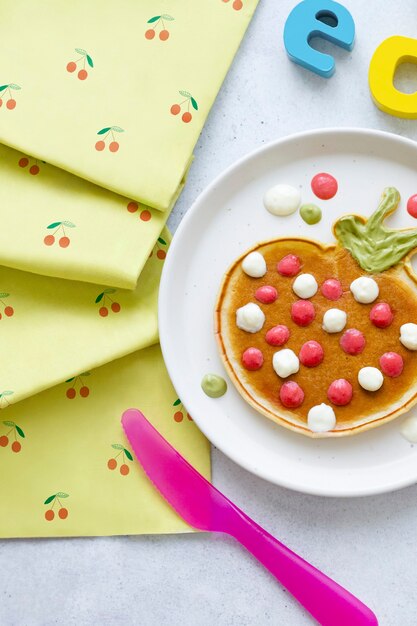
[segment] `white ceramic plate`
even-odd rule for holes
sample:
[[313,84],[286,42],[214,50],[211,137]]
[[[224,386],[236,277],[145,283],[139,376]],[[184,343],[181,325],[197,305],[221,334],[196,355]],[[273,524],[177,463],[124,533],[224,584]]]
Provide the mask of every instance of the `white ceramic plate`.
[[[395,135],[359,129],[330,129],[296,135],[266,146],[237,162],[209,186],[187,213],[176,233],[165,263],[160,292],[159,315],[161,345],[169,373],[179,396],[199,427],[213,444],[246,469],[276,484],[307,493],[332,496],[354,496],[386,492],[417,482],[417,449],[402,438],[399,431],[403,416],[385,426],[346,439],[312,440],[283,428],[255,412],[240,396],[230,382],[227,393],[221,399],[211,399],[202,392],[200,383],[204,374],[211,372],[227,377],[219,357],[213,331],[213,307],[223,274],[235,258],[257,242],[278,236],[300,235],[332,242],[331,225],[340,214],[351,212],[368,215],[375,210],[384,186],[396,186],[400,191],[403,199],[397,215],[389,221],[395,227],[413,226],[413,220],[404,209],[407,198],[417,192],[417,144]],[[315,201],[323,207],[323,220],[315,226],[307,226],[297,213],[285,218],[272,216],[263,208],[262,199],[265,191],[281,181],[300,188],[303,202]],[[321,171],[332,173],[339,181],[339,192],[333,200],[325,201],[315,200],[310,187],[311,177]]]

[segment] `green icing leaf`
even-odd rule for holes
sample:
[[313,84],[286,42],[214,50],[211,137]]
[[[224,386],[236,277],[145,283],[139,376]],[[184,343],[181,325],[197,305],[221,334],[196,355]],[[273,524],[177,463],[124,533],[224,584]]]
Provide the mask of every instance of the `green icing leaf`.
[[124,132],[124,129],[120,128],[122,127],[116,126],[112,126],[111,129],[116,132],[120,133]]
[[186,98],[190,98],[192,97],[190,93],[187,91],[181,90],[179,91],[180,95],[181,95]]
[[5,420],[7,421],[3,421],[3,424],[9,427],[15,427],[15,423],[13,421]]
[[52,502],[55,498],[57,494],[56,494],[49,496],[44,502],[45,506],[46,505]]
[[101,135],[106,133],[111,130],[111,127],[107,127],[103,128],[96,133],[99,135]]
[[111,446],[115,449],[120,450],[124,450],[124,446],[120,444],[111,444]]
[[76,226],[75,224],[69,221],[65,221],[67,220],[63,221],[62,220],[62,225],[63,225],[70,228],[75,228]]
[[198,105],[196,101],[192,96],[190,99],[192,106],[195,110],[198,110]]
[[64,382],[69,383],[75,380],[75,377],[73,377],[71,378],[66,380],[66,381]]
[[160,237],[157,239],[159,240],[157,241],[163,245],[167,245],[165,240],[161,237]]
[[124,452],[127,457],[130,461],[133,461],[133,457],[129,450],[128,451],[125,447],[124,450]]
[[87,54],[85,50],[80,48],[75,48],[75,50],[78,54],[85,55]]
[[62,498],[68,498],[69,496],[70,495],[64,492],[57,492],[56,495],[57,497]]
[[168,21],[174,21],[175,18],[168,14],[163,14],[162,13],[161,18]]
[[173,404],[173,406],[177,406],[181,404],[181,400],[179,399],[177,399]]
[[21,436],[19,437],[25,438],[25,435],[22,429],[17,425],[15,426],[17,433]]
[[51,229],[56,228],[62,224],[62,222],[58,221],[60,222],[55,222],[50,224],[50,225],[47,226],[47,229]]
[[103,298],[104,296],[104,292],[103,292],[99,294],[95,300],[95,303],[99,303]]
[[361,268],[368,272],[382,272],[397,264],[409,252],[417,247],[417,229],[406,229],[398,230],[386,228],[382,222],[397,209],[400,199],[400,195],[397,189],[390,187],[384,190],[379,206],[369,219],[355,215],[342,216],[333,227],[334,233],[340,244],[350,252]]
[[91,57],[87,54],[86,57],[88,65],[92,68],[94,67],[93,61]]
[[0,92],[4,91],[8,86],[9,88],[9,85],[7,84],[3,85],[1,85],[0,88]]
[[10,89],[17,90],[21,90],[21,87],[19,85],[12,83],[8,85]]
[[157,21],[162,17],[160,16],[155,16],[151,18],[146,22],[149,23],[153,23]]
[[105,289],[103,293],[106,294],[112,294],[116,292],[116,289],[114,288],[109,288]]

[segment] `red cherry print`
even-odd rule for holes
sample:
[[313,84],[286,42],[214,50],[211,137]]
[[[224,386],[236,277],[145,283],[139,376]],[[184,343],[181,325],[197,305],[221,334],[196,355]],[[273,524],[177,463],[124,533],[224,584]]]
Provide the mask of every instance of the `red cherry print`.
[[108,461],[107,465],[110,470],[112,470],[116,469],[117,465],[117,460],[114,458],[110,458]]
[[259,301],[264,304],[270,304],[276,301],[278,294],[277,290],[272,286],[262,286],[256,290],[255,294],[255,298]]
[[74,399],[76,395],[76,390],[73,388],[68,388],[66,392],[66,397],[69,399]]
[[108,316],[109,311],[108,311],[107,307],[104,306],[100,308],[99,311],[100,316],[104,317]]
[[282,258],[277,265],[277,270],[280,275],[288,277],[292,277],[299,273],[301,266],[301,260],[296,255],[290,254]]
[[6,435],[2,435],[0,438],[0,447],[7,447],[9,440],[7,436]]
[[145,35],[146,39],[151,40],[155,37],[155,31],[152,29],[148,29],[145,33]]
[[345,379],[337,379],[332,382],[329,387],[327,392],[327,396],[330,401],[334,404],[338,406],[343,406],[347,405],[351,401],[353,394],[353,389],[351,383]]
[[85,386],[82,386],[80,389],[80,396],[84,398],[88,397],[90,391],[89,387]]
[[191,113],[189,112],[185,112],[182,116],[182,121],[185,123],[189,123],[191,121],[192,117]]
[[232,5],[234,10],[238,11],[242,9],[243,5],[243,4],[242,0],[234,0],[233,5]]
[[316,314],[314,305],[310,301],[306,300],[299,300],[294,302],[291,308],[291,316],[293,321],[298,325],[304,327],[309,325],[314,319]]
[[68,515],[68,510],[66,508],[62,507],[58,512],[58,515],[60,519],[66,519]]
[[412,217],[417,218],[417,194],[415,194],[408,199],[407,206],[407,210],[408,212]]
[[387,328],[392,322],[394,317],[393,313],[389,304],[381,302],[374,305],[370,312],[370,319],[373,324],[378,328]]
[[280,346],[284,344],[288,341],[290,334],[289,329],[284,325],[278,325],[268,330],[265,337],[266,341],[269,345],[276,346]]
[[343,293],[343,289],[341,284],[339,280],[335,279],[328,279],[322,284],[321,289],[321,294],[328,299],[333,301],[337,300],[341,297]]
[[361,353],[364,349],[366,341],[363,335],[359,330],[355,329],[349,329],[344,333],[340,339],[340,345],[343,350],[348,354],[353,355],[357,355]]
[[283,405],[288,408],[297,408],[303,403],[305,395],[302,389],[296,382],[292,381],[287,381],[282,385],[279,393],[280,399]]
[[404,364],[402,357],[398,354],[394,352],[387,352],[382,355],[379,360],[380,365],[382,372],[386,375],[390,377],[396,377],[400,376],[403,370]]
[[29,170],[29,171],[31,175],[37,175],[39,173],[40,169],[38,165],[32,165]]
[[98,140],[95,145],[95,149],[98,151],[100,151],[104,150],[105,146],[105,142],[101,140]]
[[121,309],[121,307],[119,303],[117,302],[113,302],[112,301],[111,308],[114,313],[118,313]]
[[0,97],[0,108],[2,106],[3,102],[3,101]]
[[169,37],[169,31],[165,29],[164,29],[160,31],[159,36],[159,37],[161,41],[166,41]]
[[151,212],[148,210],[142,210],[140,214],[140,218],[141,220],[146,222],[150,220],[151,218]]
[[20,442],[16,441],[14,441],[11,447],[13,452],[17,453],[20,452],[21,448],[21,446]]
[[25,157],[24,157],[19,160],[19,166],[23,168],[27,167],[27,166],[29,163],[29,159]]
[[264,359],[262,353],[259,349],[251,347],[245,350],[242,355],[242,361],[243,365],[247,370],[252,371],[258,370],[262,367]]
[[70,240],[68,237],[64,236],[59,239],[59,246],[63,248],[67,248],[70,244]]
[[133,201],[130,201],[127,206],[127,210],[132,213],[136,212],[138,209],[139,208],[137,203]]
[[163,250],[159,249],[157,252],[157,258],[161,260],[165,259],[166,255],[166,252]]
[[9,110],[13,110],[16,106],[16,100],[15,100],[12,98],[6,102],[6,106]]
[[180,113],[181,109],[180,105],[178,104],[173,104],[171,107],[170,111],[172,115],[177,115]]
[[130,470],[128,466],[129,465],[123,464],[120,468],[120,473],[125,476],[129,474]]
[[338,190],[338,184],[335,178],[331,175],[327,173],[319,173],[313,177],[311,183],[311,187],[314,194],[319,198],[323,200],[327,200],[333,198],[336,194]]
[[85,80],[87,78],[88,74],[86,70],[85,69],[81,69],[78,73],[78,79],[81,80]]
[[75,62],[72,61],[67,64],[66,68],[69,73],[73,73],[76,69],[77,66]]
[[5,315],[8,317],[9,317],[13,316],[14,312],[14,311],[13,307],[9,306],[6,306],[4,310]]
[[45,512],[45,519],[48,521],[52,521],[54,519],[55,515],[54,511],[51,509],[50,509]]
[[319,365],[323,360],[324,356],[324,352],[322,347],[317,341],[311,340],[303,344],[300,350],[299,355],[300,362],[304,365],[308,367],[315,367]]
[[114,153],[118,151],[119,149],[119,143],[115,141],[112,141],[109,146],[109,150]]
[[180,411],[178,411],[174,413],[174,420],[179,423],[180,422],[183,420],[183,413]]
[[49,246],[53,245],[55,241],[55,237],[52,235],[46,235],[44,239],[44,244],[48,246]]

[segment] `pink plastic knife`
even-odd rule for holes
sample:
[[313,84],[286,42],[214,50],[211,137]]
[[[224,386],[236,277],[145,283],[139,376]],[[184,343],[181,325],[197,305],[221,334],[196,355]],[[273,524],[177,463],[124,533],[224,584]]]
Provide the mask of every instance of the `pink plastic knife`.
[[225,532],[234,537],[253,554],[303,606],[322,626],[377,626],[378,622],[373,612],[356,597],[289,549],[257,524],[220,492],[196,470],[164,439],[138,409],[129,409],[122,415],[122,424],[128,439],[145,472],[167,501],[190,526],[203,531]]

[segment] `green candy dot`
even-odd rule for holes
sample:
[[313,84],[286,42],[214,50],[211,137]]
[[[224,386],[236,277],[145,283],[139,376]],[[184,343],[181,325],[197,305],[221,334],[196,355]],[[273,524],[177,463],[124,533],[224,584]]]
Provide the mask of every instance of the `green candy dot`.
[[322,215],[322,211],[317,205],[313,204],[305,204],[300,207],[300,214],[302,218],[307,224],[312,225],[316,224],[321,221]]
[[212,398],[217,398],[222,396],[226,393],[227,389],[227,384],[225,380],[221,377],[215,374],[206,374],[203,378],[201,382],[201,387],[205,394]]

